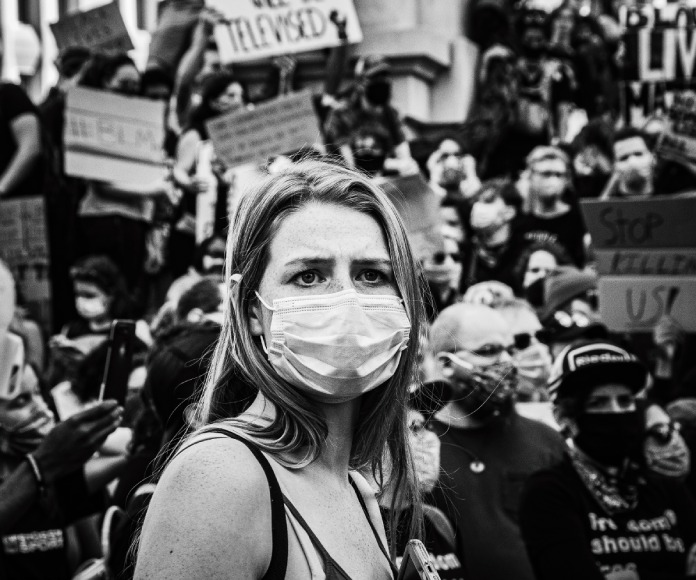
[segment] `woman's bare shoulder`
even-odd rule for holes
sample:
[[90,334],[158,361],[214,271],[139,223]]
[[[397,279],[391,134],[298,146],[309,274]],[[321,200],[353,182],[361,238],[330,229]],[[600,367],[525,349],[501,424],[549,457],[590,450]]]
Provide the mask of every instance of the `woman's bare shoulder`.
[[[242,442],[224,437],[216,437],[198,443],[183,450],[164,471],[154,494],[143,526],[136,570],[136,578],[261,578],[269,563],[272,551],[271,511],[269,488],[263,469],[251,452]],[[236,571],[230,576],[231,568]]]

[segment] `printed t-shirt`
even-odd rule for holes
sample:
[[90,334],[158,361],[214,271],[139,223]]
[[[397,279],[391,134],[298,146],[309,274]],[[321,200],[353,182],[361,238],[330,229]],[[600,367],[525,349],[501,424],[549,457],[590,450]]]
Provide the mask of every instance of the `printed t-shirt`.
[[530,558],[538,580],[549,580],[562,577],[566,580],[604,580],[606,573],[627,570],[636,571],[641,580],[669,580],[686,579],[686,564],[688,552],[696,541],[696,505],[682,484],[664,478],[646,477],[646,483],[638,486],[637,508],[623,513],[609,514],[604,511],[586,488],[569,459],[565,459],[558,464],[531,477],[525,487],[521,505],[521,527]]

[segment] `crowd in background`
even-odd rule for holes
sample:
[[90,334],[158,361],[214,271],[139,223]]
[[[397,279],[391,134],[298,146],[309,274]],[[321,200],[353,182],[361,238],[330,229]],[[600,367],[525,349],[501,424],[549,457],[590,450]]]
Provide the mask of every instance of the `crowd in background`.
[[[621,117],[621,31],[613,5],[579,6],[568,0],[551,12],[523,2],[476,0],[471,7],[471,36],[480,49],[475,100],[466,120],[416,135],[392,104],[393,71],[387,59],[374,55],[351,61],[345,44],[326,51],[326,80],[313,99],[323,142],[269,160],[256,170],[277,173],[300,158],[325,156],[381,179],[422,174],[439,201],[438,242],[413,247],[430,293],[425,298],[432,327],[423,340],[421,387],[433,396],[413,396],[413,438],[427,495],[426,536],[443,578],[551,578],[562,568],[547,567],[541,535],[550,532],[518,505],[527,476],[562,457],[570,434],[551,416],[549,383],[554,359],[562,366],[578,341],[613,345],[637,356],[649,371],[647,397],[642,401],[641,464],[656,477],[685,483],[690,494],[696,493],[696,480],[689,470],[688,449],[696,445],[696,370],[693,339],[672,316],[662,316],[651,333],[611,334],[599,314],[598,275],[579,200],[657,196],[694,190],[696,177],[678,164],[660,159],[654,150],[660,119],[646,128],[625,126]],[[227,288],[223,276],[227,230],[234,204],[234,172],[215,155],[205,121],[299,89],[294,58],[276,58],[272,78],[252,97],[232,66],[221,64],[212,33],[220,15],[202,5],[166,3],[145,70],[139,70],[127,54],[99,54],[78,46],[64,50],[56,61],[61,78],[41,103],[33,104],[18,85],[0,84],[0,200],[43,194],[51,255],[52,317],[50,332],[40,326],[25,307],[6,267],[0,277],[0,311],[12,302],[0,319],[0,338],[20,337],[27,368],[7,381],[16,387],[0,394],[0,490],[7,491],[25,454],[34,451],[46,486],[38,504],[10,493],[0,500],[0,571],[12,578],[70,578],[80,564],[91,575],[106,564],[119,579],[131,575],[127,553],[157,470],[191,425],[192,406],[206,371],[206,357],[219,334]],[[72,85],[165,101],[167,134],[162,153],[170,160],[160,179],[150,183],[90,181],[65,175],[63,138],[66,92]],[[113,320],[137,319],[136,341],[127,407],[96,406]],[[214,232],[199,244],[195,237],[197,195],[216,192]],[[239,380],[239,397],[229,403],[234,411],[251,401],[249,387]],[[470,354],[466,381],[452,369]],[[457,399],[457,381],[468,384],[473,395]],[[607,567],[598,578],[628,578]],[[338,15],[334,23],[345,41],[345,24]],[[109,537],[107,554],[99,540]]]

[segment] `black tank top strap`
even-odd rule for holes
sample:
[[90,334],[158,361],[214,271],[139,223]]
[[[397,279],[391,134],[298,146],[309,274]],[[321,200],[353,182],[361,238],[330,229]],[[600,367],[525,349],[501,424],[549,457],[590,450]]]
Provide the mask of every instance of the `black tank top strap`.
[[295,519],[308,535],[313,545],[320,555],[324,565],[324,569],[326,580],[351,580],[350,576],[343,569],[330,555],[321,542],[301,515],[290,499],[284,496],[285,504],[292,514]]
[[263,580],[280,580],[285,578],[286,574],[288,554],[288,536],[287,525],[284,507],[284,498],[277,479],[267,458],[252,442],[226,429],[220,428],[209,428],[202,433],[217,433],[238,441],[246,445],[260,464],[266,476],[270,490],[272,517],[272,557]]
[[395,577],[398,575],[398,570],[389,555],[384,546],[376,528],[375,527],[370,516],[366,505],[360,491],[352,477],[349,475],[350,482],[357,496],[366,517],[376,539],[378,545],[390,564],[390,567]]

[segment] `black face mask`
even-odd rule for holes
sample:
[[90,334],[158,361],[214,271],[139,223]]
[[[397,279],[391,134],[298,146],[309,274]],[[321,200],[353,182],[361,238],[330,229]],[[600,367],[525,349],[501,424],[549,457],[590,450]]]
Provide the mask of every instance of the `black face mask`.
[[391,82],[384,80],[376,80],[368,83],[365,87],[365,97],[373,106],[384,106],[391,100],[392,88]]
[[645,432],[645,421],[642,413],[638,411],[624,413],[582,413],[576,419],[579,434],[573,439],[577,446],[591,458],[602,464],[612,466],[619,466],[627,459],[640,460],[642,453],[642,445]]
[[607,174],[599,172],[595,172],[588,175],[578,176],[575,177],[575,181],[576,189],[580,197],[599,197],[607,183],[611,174]]
[[385,155],[377,153],[365,152],[354,153],[355,166],[371,175],[374,175],[382,170],[384,165]]

